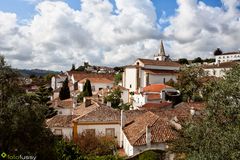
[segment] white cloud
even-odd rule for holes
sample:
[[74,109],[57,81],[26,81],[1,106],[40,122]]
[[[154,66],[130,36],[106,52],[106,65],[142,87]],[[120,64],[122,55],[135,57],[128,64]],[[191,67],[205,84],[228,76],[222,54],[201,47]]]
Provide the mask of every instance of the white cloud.
[[171,52],[175,54],[178,57],[186,56],[187,57],[195,57],[199,56],[206,57],[212,56],[208,54],[218,47],[222,48],[225,51],[230,51],[235,50],[239,48],[240,34],[240,13],[237,7],[239,5],[240,1],[236,0],[223,0],[224,6],[221,8],[208,6],[202,2],[197,3],[197,0],[177,0],[179,7],[177,11],[176,15],[170,18],[170,24],[164,31],[164,35],[170,39],[171,48]]
[[[197,3],[197,0],[177,0],[179,6],[175,15],[171,17],[164,16],[159,21],[156,15],[154,6],[150,0],[116,0],[116,11],[108,0],[81,0],[81,10],[75,10],[71,8],[63,1],[42,1],[36,5],[37,14],[25,24],[18,24],[16,20],[16,14],[0,12],[0,50],[14,67],[27,68],[40,68],[62,70],[70,69],[72,62],[79,66],[83,60],[87,60],[96,65],[124,65],[133,63],[134,59],[141,57],[150,58],[157,52],[159,44],[159,40],[164,37],[167,51],[173,56],[178,57],[187,57],[206,56],[218,46],[225,50],[233,50],[239,48],[238,43],[240,40],[240,27],[239,10],[235,9],[238,4],[238,0],[223,0],[224,7],[221,8],[208,6],[202,2]],[[161,32],[161,23],[170,22],[170,25]]]

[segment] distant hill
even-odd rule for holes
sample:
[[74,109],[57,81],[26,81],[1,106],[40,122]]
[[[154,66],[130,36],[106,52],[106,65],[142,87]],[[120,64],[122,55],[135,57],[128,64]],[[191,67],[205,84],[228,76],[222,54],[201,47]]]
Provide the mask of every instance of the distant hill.
[[23,76],[29,77],[30,75],[34,75],[38,77],[40,76],[44,76],[48,74],[57,74],[61,72],[48,70],[34,69],[29,70],[27,69],[15,69],[19,72],[21,72],[19,73]]

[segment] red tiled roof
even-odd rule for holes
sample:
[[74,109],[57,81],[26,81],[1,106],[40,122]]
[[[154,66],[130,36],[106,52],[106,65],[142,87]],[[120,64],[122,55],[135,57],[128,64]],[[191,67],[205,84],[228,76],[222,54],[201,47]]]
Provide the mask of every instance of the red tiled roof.
[[[228,52],[221,54],[223,55],[227,55],[240,54],[239,50],[238,52]],[[222,55],[218,55],[216,56],[220,56]]]
[[163,119],[153,113],[148,111],[141,115],[136,118],[135,119],[132,123],[127,124],[124,128],[124,132],[131,145],[137,146],[142,145],[146,145],[146,127],[149,126],[151,131],[151,143],[162,143],[172,139],[176,137],[176,134],[166,119]]
[[159,92],[166,88],[173,88],[173,87],[163,84],[152,84],[143,88],[143,92]]
[[105,78],[113,81],[114,79],[114,74],[101,74],[93,73],[79,72],[80,73],[76,73],[72,74],[74,78],[76,81],[80,81],[86,78]]
[[152,100],[160,100],[161,99],[160,94],[151,94],[147,95],[147,100],[151,101]]
[[172,105],[172,103],[170,102],[162,102],[160,103],[148,103],[144,104],[141,108],[140,106],[140,109],[147,110],[156,110],[165,108],[173,106]]
[[99,78],[97,77],[93,78],[85,78],[78,82],[83,83],[85,83],[87,79],[90,80],[91,83],[112,83],[113,85],[113,80],[110,80],[106,78],[102,77]]
[[51,104],[52,102],[51,107],[60,108],[72,108],[73,106],[73,102],[72,98],[67,99],[63,100],[61,100],[58,98],[53,100],[52,99]]
[[74,119],[74,121],[79,123],[84,122],[89,122],[102,123],[115,122],[120,123],[120,111],[117,110],[110,107],[105,106],[100,104],[97,104],[95,101],[91,106],[87,107],[85,107],[83,106],[78,109],[78,113],[79,113],[78,117]]
[[162,61],[147,59],[143,59],[139,58],[138,60],[139,60],[146,65],[162,66],[179,67],[182,66],[178,63],[170,61]]
[[155,75],[161,75],[172,74],[176,74],[179,72],[172,70],[163,70],[149,69],[144,69],[143,67],[143,70],[147,73]]
[[73,115],[57,115],[47,120],[46,123],[48,127],[72,127],[72,120],[77,116]]

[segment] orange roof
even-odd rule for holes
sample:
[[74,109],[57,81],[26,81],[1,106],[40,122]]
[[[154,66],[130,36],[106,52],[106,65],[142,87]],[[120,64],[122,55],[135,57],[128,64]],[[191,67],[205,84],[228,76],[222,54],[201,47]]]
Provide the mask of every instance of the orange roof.
[[85,78],[78,82],[83,83],[85,83],[87,79],[90,80],[91,83],[113,83],[113,81],[106,78],[100,78],[102,77],[98,78],[97,77],[95,78]]
[[90,79],[91,78],[105,78],[113,81],[114,79],[114,75],[112,74],[101,74],[93,73],[79,72],[80,73],[76,73],[72,74],[74,78],[76,81],[80,81],[86,78]]
[[172,103],[170,102],[164,102],[160,103],[147,103],[143,105],[140,109],[147,110],[152,110],[153,109],[154,110],[167,108],[172,106]]
[[151,94],[147,95],[147,100],[160,100],[161,99],[160,94]]
[[163,84],[151,84],[151,85],[144,87],[143,90],[145,92],[159,92],[166,88],[173,88],[173,87]]
[[181,66],[179,63],[171,61],[161,61],[149,59],[144,59],[140,58],[137,60],[139,60],[146,65],[162,66],[179,67]]

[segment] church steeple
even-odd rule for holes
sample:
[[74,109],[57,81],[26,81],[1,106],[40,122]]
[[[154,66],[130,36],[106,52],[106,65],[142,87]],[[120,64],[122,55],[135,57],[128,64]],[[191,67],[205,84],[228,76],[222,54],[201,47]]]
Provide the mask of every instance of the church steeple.
[[167,56],[166,56],[164,47],[163,42],[161,39],[159,51],[157,55],[154,55],[154,59],[157,60],[161,61],[165,61]]
[[164,44],[163,46],[163,41],[161,40],[159,51],[158,55],[161,56],[166,56],[165,53]]

